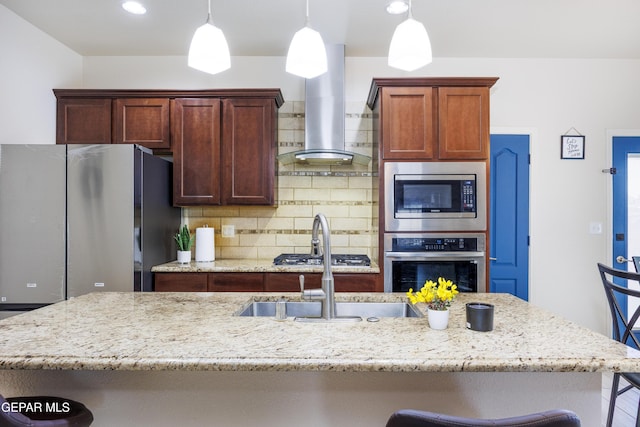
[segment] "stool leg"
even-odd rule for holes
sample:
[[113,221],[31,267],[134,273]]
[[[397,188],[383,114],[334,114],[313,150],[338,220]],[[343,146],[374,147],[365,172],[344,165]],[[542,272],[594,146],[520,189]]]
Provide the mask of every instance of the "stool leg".
[[610,397],[609,407],[606,425],[606,427],[610,427],[612,426],[614,410],[615,410],[616,400],[617,396],[620,377],[619,373],[614,373]]

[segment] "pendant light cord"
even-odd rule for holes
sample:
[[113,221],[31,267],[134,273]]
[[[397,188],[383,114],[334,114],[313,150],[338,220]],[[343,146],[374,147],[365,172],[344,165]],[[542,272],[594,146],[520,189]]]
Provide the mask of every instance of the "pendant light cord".
[[211,12],[211,0],[208,0],[208,12],[207,23],[213,25],[212,17]]
[[408,17],[408,19],[412,19],[413,18],[412,13],[412,0],[409,0]]
[[306,11],[305,26],[310,27],[309,10],[309,0],[306,0]]

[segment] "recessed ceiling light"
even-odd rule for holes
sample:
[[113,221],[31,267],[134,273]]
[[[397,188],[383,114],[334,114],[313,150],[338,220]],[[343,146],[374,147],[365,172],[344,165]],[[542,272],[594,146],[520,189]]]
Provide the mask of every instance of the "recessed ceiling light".
[[130,13],[138,15],[141,15],[146,13],[146,8],[140,3],[136,1],[126,1],[122,3],[122,5],[123,9]]
[[409,7],[406,1],[402,0],[394,0],[387,4],[387,5],[386,9],[388,13],[393,14],[400,14],[405,13],[408,9]]

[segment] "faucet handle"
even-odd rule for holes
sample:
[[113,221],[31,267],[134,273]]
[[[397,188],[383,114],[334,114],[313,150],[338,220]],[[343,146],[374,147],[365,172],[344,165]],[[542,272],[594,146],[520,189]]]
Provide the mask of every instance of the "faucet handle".
[[301,296],[303,300],[318,300],[325,299],[325,292],[321,288],[307,289],[304,288],[304,275],[300,275],[299,278],[301,292]]

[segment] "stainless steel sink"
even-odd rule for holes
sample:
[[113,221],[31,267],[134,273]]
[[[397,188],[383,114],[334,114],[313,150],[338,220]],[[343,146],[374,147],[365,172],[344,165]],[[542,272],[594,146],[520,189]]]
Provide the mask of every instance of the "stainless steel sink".
[[[336,316],[341,317],[358,316],[364,319],[372,318],[395,317],[423,317],[422,313],[411,305],[405,302],[336,302]],[[321,303],[318,301],[286,301],[286,313],[287,317],[321,317]],[[238,316],[261,317],[275,317],[275,313],[276,301],[254,301],[237,314]]]

